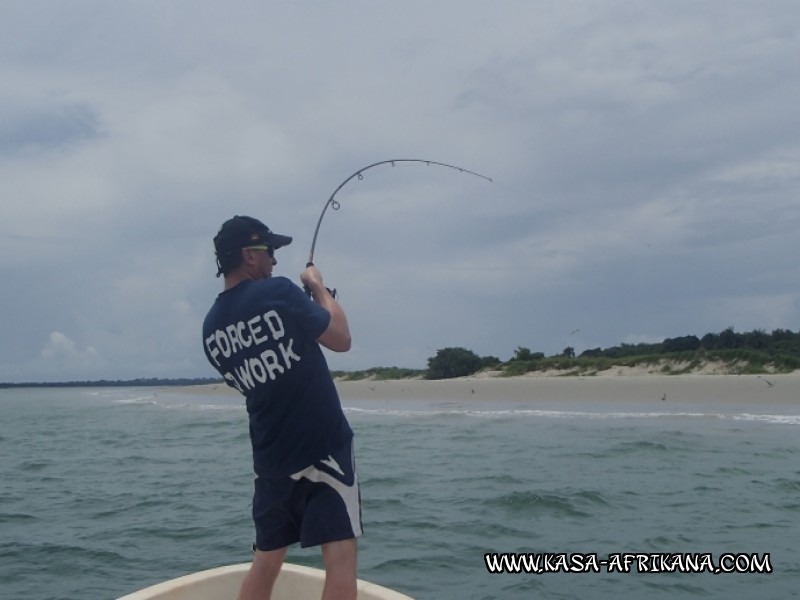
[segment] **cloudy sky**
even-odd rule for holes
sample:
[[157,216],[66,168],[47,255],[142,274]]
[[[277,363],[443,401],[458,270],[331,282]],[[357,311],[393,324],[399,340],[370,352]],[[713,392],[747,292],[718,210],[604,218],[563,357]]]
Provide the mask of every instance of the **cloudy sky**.
[[450,163],[491,176],[494,183],[448,169],[412,164],[376,167],[338,193],[341,209],[325,215],[314,257],[329,286],[338,288],[355,339],[351,353],[328,356],[334,370],[387,366],[423,367],[439,347],[461,346],[506,360],[519,345],[549,354],[709,332],[800,327],[800,112],[800,4],[793,0],[414,1],[109,1],[3,0],[0,4],[0,315],[0,381],[21,381],[214,376],[201,351],[200,322],[218,291],[211,240],[222,221],[235,214],[251,214],[296,241],[278,254],[277,271],[296,280],[307,258],[317,217],[336,186],[363,165],[390,158],[419,158]]

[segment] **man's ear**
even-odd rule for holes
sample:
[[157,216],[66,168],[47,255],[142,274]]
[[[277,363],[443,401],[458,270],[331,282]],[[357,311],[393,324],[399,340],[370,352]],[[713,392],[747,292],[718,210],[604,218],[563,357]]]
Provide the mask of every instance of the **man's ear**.
[[255,263],[254,251],[248,248],[244,248],[241,250],[242,256],[242,262],[245,264],[251,265]]

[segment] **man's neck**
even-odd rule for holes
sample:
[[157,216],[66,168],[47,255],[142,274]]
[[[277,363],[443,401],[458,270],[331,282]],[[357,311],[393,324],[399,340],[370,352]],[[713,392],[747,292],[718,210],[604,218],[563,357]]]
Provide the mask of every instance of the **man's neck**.
[[235,287],[242,282],[247,280],[251,280],[252,278],[241,273],[237,272],[225,276],[224,281],[224,290],[226,291]]

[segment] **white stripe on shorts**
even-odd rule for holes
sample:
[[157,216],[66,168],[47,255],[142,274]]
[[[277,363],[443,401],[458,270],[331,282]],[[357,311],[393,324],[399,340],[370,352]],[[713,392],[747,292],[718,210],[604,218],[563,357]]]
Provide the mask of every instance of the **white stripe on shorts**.
[[[359,491],[357,474],[354,463],[354,450],[351,445],[351,469],[353,473],[353,481],[351,485],[347,485],[333,476],[312,465],[290,476],[295,480],[305,478],[316,483],[325,483],[335,490],[341,497],[346,507],[354,537],[359,537],[362,533],[360,514]],[[331,455],[327,458],[320,461],[334,470],[342,473],[341,469]]]

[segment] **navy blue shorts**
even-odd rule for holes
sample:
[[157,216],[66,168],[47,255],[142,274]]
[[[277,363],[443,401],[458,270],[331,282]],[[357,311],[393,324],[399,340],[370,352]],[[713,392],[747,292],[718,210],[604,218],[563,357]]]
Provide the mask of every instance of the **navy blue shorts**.
[[360,497],[352,440],[347,445],[331,455],[288,477],[275,479],[256,477],[252,512],[256,530],[255,549],[267,551],[286,547],[299,541],[303,548],[358,537],[362,532]]

